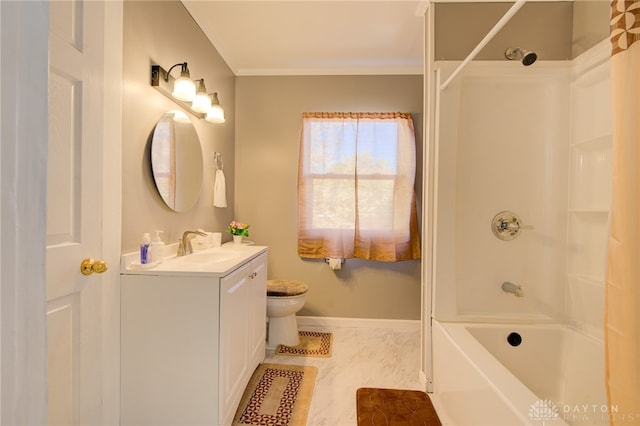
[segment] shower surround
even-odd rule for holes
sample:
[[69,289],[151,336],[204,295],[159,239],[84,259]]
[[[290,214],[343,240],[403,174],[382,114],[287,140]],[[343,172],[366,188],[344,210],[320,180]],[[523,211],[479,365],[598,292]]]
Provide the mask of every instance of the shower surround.
[[[526,410],[542,400],[566,409],[566,400],[522,383],[514,368],[524,371],[539,360],[551,373],[547,388],[572,389],[569,409],[583,403],[607,408],[604,387],[604,363],[601,356],[580,359],[574,342],[588,341],[589,352],[602,355],[602,342],[606,237],[610,199],[611,122],[609,82],[608,45],[605,41],[572,61],[548,62],[540,60],[528,68],[517,62],[472,62],[446,90],[439,91],[435,115],[434,172],[433,301],[433,388],[436,407],[449,424],[464,424],[461,410],[470,395],[481,395],[482,407],[474,411],[475,424],[501,424],[497,413],[509,413],[501,419],[516,419],[523,424],[540,424],[539,419]],[[515,239],[506,242],[493,235],[490,222],[502,210],[517,213],[523,225],[531,225],[534,229],[523,229]],[[553,329],[570,339],[531,339],[522,334],[522,345],[509,345],[506,337],[526,324],[540,326],[538,334]],[[492,348],[477,342],[476,334],[464,331],[477,324],[503,324],[494,337]],[[565,416],[559,411],[557,417],[544,419],[550,424],[603,424],[607,416]],[[436,62],[435,67],[444,80],[458,63]],[[507,281],[522,287],[523,298],[502,290],[501,285]],[[588,375],[577,384],[574,364]],[[468,379],[461,371],[475,371],[479,381]]]

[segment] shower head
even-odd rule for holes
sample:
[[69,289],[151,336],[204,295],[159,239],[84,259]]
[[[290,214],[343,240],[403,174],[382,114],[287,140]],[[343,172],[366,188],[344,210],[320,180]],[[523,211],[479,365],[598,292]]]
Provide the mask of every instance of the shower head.
[[537,59],[537,55],[535,52],[531,51],[525,51],[523,52],[522,63],[523,65],[528,66],[534,63]]
[[516,59],[521,60],[522,64],[526,66],[533,64],[537,60],[537,56],[536,52],[524,50],[518,47],[513,48],[508,48],[505,53],[505,57],[510,60]]

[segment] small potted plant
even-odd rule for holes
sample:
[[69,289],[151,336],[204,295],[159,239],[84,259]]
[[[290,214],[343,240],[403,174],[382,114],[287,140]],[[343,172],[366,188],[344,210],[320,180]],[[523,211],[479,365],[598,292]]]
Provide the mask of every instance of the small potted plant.
[[249,233],[248,228],[251,225],[235,221],[232,221],[227,228],[226,232],[232,235],[235,244],[242,244],[243,237],[248,237]]

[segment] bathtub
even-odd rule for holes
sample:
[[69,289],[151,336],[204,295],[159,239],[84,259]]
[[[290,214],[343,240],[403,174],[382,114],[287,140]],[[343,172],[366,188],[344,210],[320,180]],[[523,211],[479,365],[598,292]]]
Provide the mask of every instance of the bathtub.
[[606,425],[610,416],[615,416],[617,410],[607,408],[604,386],[604,355],[601,341],[582,334],[566,326],[554,325],[538,325],[478,324],[442,322],[433,320],[433,400],[444,425],[470,426],[491,425]]

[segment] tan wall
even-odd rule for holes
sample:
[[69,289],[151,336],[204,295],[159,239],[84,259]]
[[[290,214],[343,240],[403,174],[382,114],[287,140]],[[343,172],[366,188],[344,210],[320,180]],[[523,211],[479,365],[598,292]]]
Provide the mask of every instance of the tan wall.
[[573,57],[575,58],[603,40],[609,38],[610,26],[610,19],[611,7],[610,2],[599,0],[575,0],[573,4],[573,32],[572,49]]
[[[504,54],[507,47],[519,47],[537,52],[539,60],[566,60],[574,58],[608,37],[609,31],[610,2],[599,0],[574,0],[576,1],[531,2],[524,5],[478,55],[476,60],[506,60]],[[435,60],[463,60],[487,34],[512,5],[512,3],[491,2],[437,3],[435,7]]]
[[[519,47],[537,52],[539,60],[571,60],[572,14],[572,2],[531,2],[524,5],[495,36],[477,56],[475,60],[507,60],[504,53],[508,47]],[[477,3],[435,3],[435,60],[462,60],[470,53],[510,8],[512,3],[493,2],[495,3],[475,2]]]
[[[165,231],[165,241],[176,241],[184,230],[200,228],[208,230],[222,230],[233,216],[233,192],[234,186],[233,171],[234,143],[235,76],[179,1],[124,1],[123,138],[122,248],[124,252],[137,250],[142,233],[159,229]],[[212,124],[188,114],[194,123],[202,146],[204,162],[204,177],[201,195],[195,207],[186,213],[176,213],[167,208],[155,189],[149,165],[148,139],[157,121],[165,111],[179,107],[172,101],[150,86],[150,65],[158,64],[167,69],[176,63],[187,61],[193,79],[204,78],[209,92],[218,91],[228,121],[224,124]],[[229,208],[221,209],[212,207],[212,180],[215,169],[210,154],[215,151],[222,152],[225,167]],[[171,72],[174,77],[179,76],[179,67]]]
[[251,224],[251,240],[270,246],[268,278],[281,278],[302,280],[310,286],[306,304],[300,315],[339,317],[396,319],[419,319],[421,306],[420,261],[386,263],[349,259],[340,271],[332,271],[324,261],[301,259],[297,256],[297,169],[302,113],[306,111],[394,111],[411,112],[416,126],[419,170],[416,182],[421,182],[422,128],[423,88],[421,75],[409,76],[309,76],[287,77],[237,77],[236,91],[237,101],[236,152],[236,192],[235,203],[236,219]]

